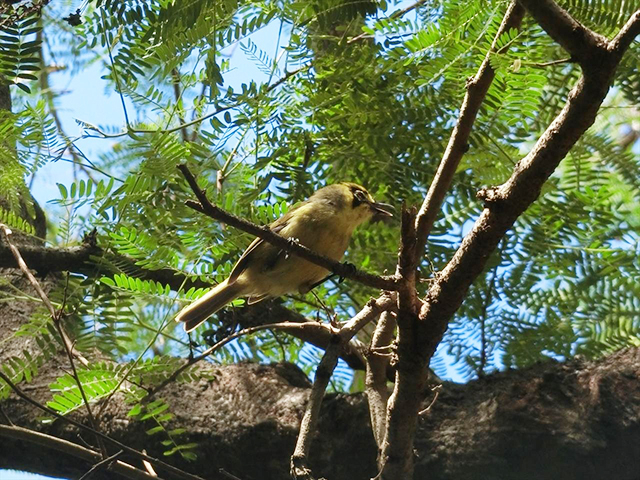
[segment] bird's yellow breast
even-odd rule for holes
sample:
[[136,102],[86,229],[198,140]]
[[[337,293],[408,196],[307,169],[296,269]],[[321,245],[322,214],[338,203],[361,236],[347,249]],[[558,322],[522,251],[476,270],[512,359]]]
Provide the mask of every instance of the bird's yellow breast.
[[[266,295],[276,297],[295,291],[306,292],[315,284],[325,278],[330,272],[323,268],[300,258],[295,255],[282,252],[279,248],[265,242],[256,248],[251,262],[237,280],[247,287],[247,295]],[[329,206],[309,203],[299,207],[279,233],[285,237],[294,239],[311,250],[338,261],[343,257],[354,228],[351,222],[345,221],[340,213]]]

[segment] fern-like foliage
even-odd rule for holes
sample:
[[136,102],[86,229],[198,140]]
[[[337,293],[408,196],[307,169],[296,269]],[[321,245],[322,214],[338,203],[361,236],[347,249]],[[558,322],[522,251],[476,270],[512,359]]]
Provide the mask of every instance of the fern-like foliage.
[[35,12],[5,24],[0,16],[0,20],[3,24],[0,29],[0,76],[3,84],[12,83],[29,94],[30,89],[24,80],[38,80],[34,74],[40,69],[38,55],[41,41],[37,34],[41,29],[39,12]]
[[[93,271],[69,276],[51,296],[61,306],[78,349],[97,363],[80,374],[90,402],[105,401],[115,391],[124,393],[133,406],[131,416],[149,424],[149,433],[163,442],[169,454],[193,455],[193,445],[182,446],[167,402],[145,403],[144,390],[170,377],[187,356],[239,329],[232,305],[189,338],[171,321],[177,309],[206,291],[148,278],[161,271],[213,284],[224,280],[252,237],[210,220],[184,205],[194,195],[175,166],[187,162],[209,199],[232,213],[268,225],[324,184],[348,180],[364,184],[378,200],[412,204],[421,202],[445,150],[470,78],[487,55],[508,4],[506,0],[424,2],[409,12],[393,14],[405,4],[325,0],[280,2],[105,0],[91,3],[73,33],[50,20],[44,26],[65,43],[78,62],[104,62],[104,85],[123,98],[123,123],[100,125],[101,118],[81,119],[82,135],[104,140],[103,151],[83,157],[81,143],[61,133],[48,103],[22,99],[15,114],[1,113],[0,175],[3,191],[25,193],[25,178],[62,159],[75,163],[75,178],[60,178],[49,240],[58,245],[73,245],[91,229],[105,254],[92,259]],[[611,100],[598,123],[575,146],[535,203],[505,238],[454,319],[432,364],[439,376],[469,379],[507,366],[520,367],[548,358],[566,358],[578,353],[595,357],[638,341],[638,195],[640,168],[637,155],[617,141],[619,127],[638,120],[629,104],[638,100],[637,43],[623,60]],[[495,43],[506,51],[489,57],[496,74],[479,114],[465,155],[432,232],[420,274],[426,279],[445,266],[483,207],[476,197],[477,189],[503,183],[563,105],[580,72],[563,51],[527,16],[519,29],[506,32]],[[215,354],[214,362],[293,360],[312,376],[320,352],[281,332],[264,331],[233,341]],[[318,321],[351,316],[376,292],[353,282],[330,281],[317,288],[318,297],[294,295],[282,299],[286,306]],[[395,270],[399,224],[371,224],[356,231],[345,260],[378,273]],[[612,35],[628,17],[632,2],[571,0],[562,4],[585,24],[606,35]],[[45,318],[39,314],[20,330],[42,342],[41,353],[18,356],[2,367],[14,378],[32,379],[56,338]],[[5,79],[26,78],[37,46],[29,43],[38,25],[30,19],[17,24],[4,40],[17,53],[0,65]],[[52,385],[52,406],[65,414],[82,406],[72,379],[63,376]],[[0,221],[28,233],[26,218],[14,204],[0,208]],[[342,365],[334,377],[335,390],[349,389],[351,373]],[[234,54],[255,67],[255,78],[238,72]],[[193,381],[197,373],[189,372],[178,380]],[[371,330],[360,335],[366,343]]]

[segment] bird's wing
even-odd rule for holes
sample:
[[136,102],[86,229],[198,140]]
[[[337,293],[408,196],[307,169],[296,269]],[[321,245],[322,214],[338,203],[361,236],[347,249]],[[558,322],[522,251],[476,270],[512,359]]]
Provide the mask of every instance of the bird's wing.
[[[264,243],[264,240],[260,238],[256,238],[245,251],[235,265],[228,279],[228,283],[231,284],[235,282],[242,273],[249,265],[252,258],[252,254],[255,250],[257,248]],[[270,229],[277,234],[287,226],[295,209],[292,209],[283,216],[271,224]],[[272,262],[269,263],[275,263],[276,259]]]

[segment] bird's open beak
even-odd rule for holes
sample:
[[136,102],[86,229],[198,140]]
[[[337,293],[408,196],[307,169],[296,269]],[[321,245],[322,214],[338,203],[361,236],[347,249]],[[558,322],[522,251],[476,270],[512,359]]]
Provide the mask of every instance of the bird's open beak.
[[374,218],[381,219],[385,217],[393,217],[394,208],[392,205],[383,203],[374,202],[369,205],[374,213]]

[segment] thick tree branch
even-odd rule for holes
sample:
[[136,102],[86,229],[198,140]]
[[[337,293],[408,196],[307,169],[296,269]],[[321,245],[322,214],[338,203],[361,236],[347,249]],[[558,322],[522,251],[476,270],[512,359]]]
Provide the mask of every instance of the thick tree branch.
[[[502,186],[482,191],[477,195],[485,201],[485,209],[445,269],[433,281],[419,315],[420,321],[409,339],[404,339],[403,324],[399,315],[398,360],[395,389],[391,398],[388,425],[382,456],[383,468],[382,479],[408,478],[413,473],[412,452],[417,410],[423,386],[420,382],[424,368],[434,354],[451,318],[460,305],[470,285],[482,272],[490,255],[494,252],[499,242],[516,220],[539,196],[542,186],[575,143],[593,123],[599,108],[611,85],[615,71],[624,51],[605,41],[604,48],[598,48],[595,65],[583,66],[584,73],[570,94],[565,107],[542,135],[531,152],[518,163],[510,179]],[[417,221],[419,246],[425,240],[432,223],[428,214],[435,216],[430,206],[431,191],[439,190],[437,175],[424,203]],[[625,25],[624,42],[630,43],[629,37],[636,28],[634,19]],[[547,19],[545,24],[552,24],[561,30],[568,25],[562,18],[556,21]],[[509,7],[511,13],[519,7],[513,4]]]
[[474,78],[469,81],[457,123],[451,135],[447,148],[423,203],[411,229],[408,224],[411,219],[403,212],[403,226],[402,243],[397,271],[403,281],[404,289],[400,290],[399,302],[396,376],[394,390],[388,402],[389,410],[386,425],[386,432],[381,447],[380,466],[383,479],[409,478],[413,471],[413,440],[417,423],[417,417],[428,375],[428,363],[431,355],[417,341],[422,322],[417,312],[422,308],[415,292],[415,272],[424,251],[425,244],[461,159],[468,148],[468,139],[477,114],[495,75],[489,59],[497,52],[497,41],[502,34],[520,25],[525,10],[514,0],[508,8],[490,49]]
[[576,60],[584,67],[591,60],[598,50],[606,49],[607,42],[606,38],[592,31],[573,18],[568,12],[563,9],[553,0],[518,0],[534,18],[538,24]]
[[[496,373],[464,385],[445,383],[437,401],[419,421],[415,444],[415,479],[444,480],[556,480],[562,471],[562,480],[604,480],[614,472],[616,480],[637,480],[640,469],[640,393],[640,349],[629,349],[592,361],[575,359],[566,363],[542,362],[527,368]],[[302,372],[290,364],[263,365],[244,363],[231,365],[200,365],[211,379],[172,385],[162,395],[176,417],[170,428],[186,428],[182,442],[198,442],[196,461],[188,463],[173,455],[169,461],[209,480],[225,478],[219,474],[221,468],[241,479],[288,479],[291,452],[311,387]],[[310,456],[310,468],[320,476],[333,480],[350,480],[376,477],[376,447],[369,423],[364,394],[326,394]],[[0,440],[0,466],[76,479],[86,471],[86,464],[59,452],[53,452],[33,444],[4,438]],[[126,416],[130,408],[123,396],[115,397],[101,424],[105,432],[139,449],[145,448],[158,458],[162,451],[158,438],[144,434],[151,425]],[[0,401],[3,412],[18,425],[76,442],[79,430],[59,421],[46,425],[38,420],[39,412],[13,395]],[[51,396],[46,380],[29,384],[29,395],[45,403]],[[56,378],[64,373],[51,361],[39,372],[42,379]],[[120,459],[139,467],[137,460],[125,454]],[[115,474],[107,477],[97,471],[95,480],[114,480]],[[86,412],[78,411],[74,418],[85,423]]]
[[[66,271],[91,276],[98,274],[105,275],[116,273],[109,265],[114,264],[126,271],[134,272],[142,278],[155,281],[165,285],[176,291],[193,287],[198,288],[210,288],[213,284],[201,280],[196,276],[186,276],[180,271],[167,268],[155,270],[145,270],[136,265],[136,260],[124,256],[106,252],[90,238],[81,245],[70,247],[50,247],[34,245],[20,245],[20,252],[24,260],[32,270],[43,276],[49,273]],[[19,268],[10,248],[6,244],[0,243],[0,268]]]
[[185,202],[188,206],[214,219],[256,236],[286,251],[294,254],[308,261],[324,268],[343,278],[349,278],[371,287],[391,291],[396,290],[398,285],[395,276],[378,276],[357,270],[351,265],[333,260],[325,256],[321,255],[302,245],[273,232],[268,226],[260,226],[229,213],[211,203],[206,196],[205,192],[199,187],[195,178],[186,165],[182,164],[178,166],[197,198],[199,203],[191,201]]
[[459,117],[437,171],[418,214],[416,221],[417,243],[414,254],[413,263],[415,269],[423,255],[426,242],[454,176],[461,159],[468,149],[468,140],[477,115],[496,73],[490,64],[490,58],[498,52],[496,45],[501,35],[513,28],[518,28],[524,15],[524,9],[514,0],[510,5],[496,34],[491,48],[474,77],[467,82],[467,90],[460,111]]

